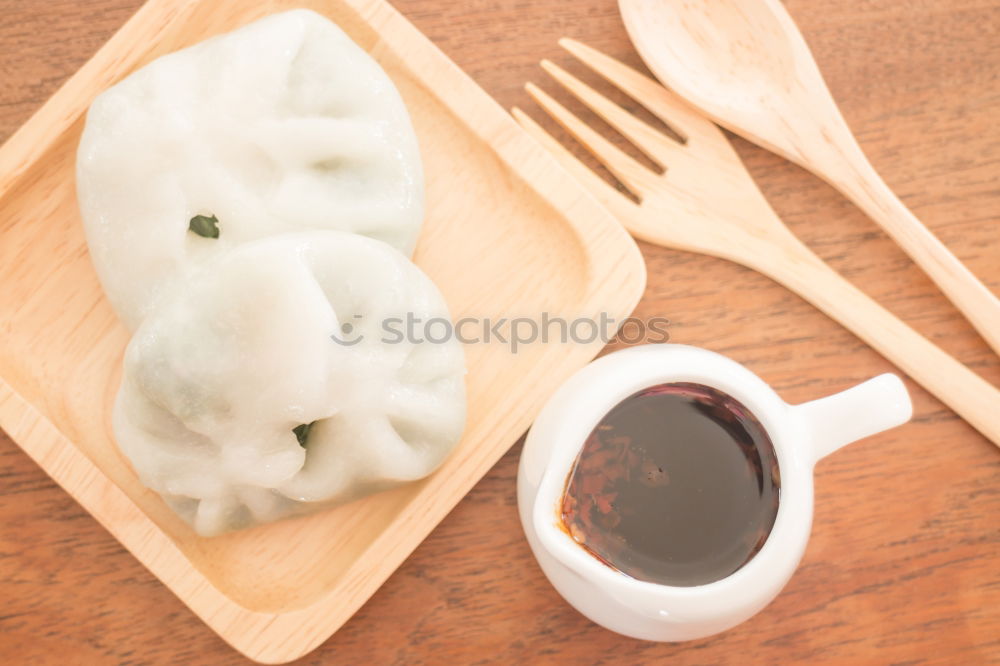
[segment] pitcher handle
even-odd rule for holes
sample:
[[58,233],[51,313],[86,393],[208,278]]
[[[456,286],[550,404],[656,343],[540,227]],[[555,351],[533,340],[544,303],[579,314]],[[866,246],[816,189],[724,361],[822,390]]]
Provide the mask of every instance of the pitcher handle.
[[850,443],[905,423],[912,417],[912,404],[908,393],[901,379],[893,373],[886,373],[836,394],[792,407],[792,411],[801,421],[805,429],[811,436],[812,457],[814,462]]

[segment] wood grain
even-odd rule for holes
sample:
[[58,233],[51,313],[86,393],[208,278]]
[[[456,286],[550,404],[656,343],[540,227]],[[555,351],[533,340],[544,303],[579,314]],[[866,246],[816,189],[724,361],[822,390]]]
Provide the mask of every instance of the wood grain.
[[[302,663],[788,663],[986,663],[1000,661],[1000,465],[994,447],[911,381],[916,411],[912,424],[840,451],[818,467],[814,533],[801,568],[778,600],[749,622],[718,637],[676,646],[626,640],[594,626],[566,606],[547,583],[531,557],[517,521],[514,488],[518,447],[509,452],[350,622]],[[994,121],[1000,98],[1000,4],[994,0],[870,0],[788,1],[787,6],[809,43],[836,99],[872,162],[907,205],[995,291],[1000,283],[997,214],[1000,204],[1000,126]],[[0,655],[6,663],[244,663],[7,439],[0,437]],[[673,339],[727,353],[759,373],[791,401],[808,400],[893,368],[888,362],[815,309],[762,276],[720,260],[644,245],[650,279],[638,316],[669,316]],[[817,253],[888,308],[996,385],[1000,380],[1000,362],[924,276],[871,222],[825,184],[774,156],[736,140],[734,144],[776,210]],[[521,86],[538,77],[537,60],[547,57],[569,66],[554,40],[571,35],[638,67],[612,0],[538,0],[534,2],[398,0],[395,5],[503,105],[534,109]],[[139,3],[122,0],[58,1],[0,0],[0,139],[11,133],[120,26]]]

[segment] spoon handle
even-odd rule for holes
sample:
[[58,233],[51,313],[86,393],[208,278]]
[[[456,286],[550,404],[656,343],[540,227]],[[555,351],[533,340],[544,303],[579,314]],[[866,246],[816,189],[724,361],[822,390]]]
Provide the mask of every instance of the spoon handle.
[[840,275],[790,233],[779,239],[772,238],[745,255],[743,263],[792,290],[851,331],[897,366],[996,445],[1000,446],[1000,391],[940,348],[922,336]]
[[902,202],[885,183],[869,162],[849,132],[838,141],[844,148],[835,164],[827,159],[822,175],[885,230],[888,234],[937,285],[995,352],[1000,354],[1000,299],[971,272]]

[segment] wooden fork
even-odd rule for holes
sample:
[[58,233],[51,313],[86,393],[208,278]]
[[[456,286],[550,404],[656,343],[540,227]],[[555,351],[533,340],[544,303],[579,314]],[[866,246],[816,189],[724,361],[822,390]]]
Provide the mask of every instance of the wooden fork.
[[765,274],[800,295],[872,346],[1000,447],[1000,391],[919,334],[850,283],[802,244],[773,211],[721,130],[655,81],[580,42],[564,38],[559,45],[658,117],[685,141],[679,142],[642,121],[550,61],[542,61],[543,69],[666,171],[660,175],[630,157],[531,82],[525,88],[546,112],[568,130],[640,200],[637,204],[596,175],[519,108],[511,109],[514,117],[603,203],[635,237],[649,242],[728,259]]

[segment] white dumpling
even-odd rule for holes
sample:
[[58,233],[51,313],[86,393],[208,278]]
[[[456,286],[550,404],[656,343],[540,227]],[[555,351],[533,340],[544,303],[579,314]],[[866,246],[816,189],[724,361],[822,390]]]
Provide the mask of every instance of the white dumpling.
[[[324,229],[349,231],[380,239],[410,255],[423,219],[423,173],[416,139],[405,106],[392,82],[378,64],[333,23],[308,9],[276,14],[151,62],[97,97],[89,110],[77,157],[77,193],[91,255],[109,300],[128,327],[135,328],[168,282],[176,279],[193,262],[245,242],[284,232]],[[200,215],[218,219],[219,238],[211,240],[188,230],[192,218]]]
[[[342,232],[322,231],[287,234],[245,244],[210,261],[165,296],[137,330],[126,350],[122,383],[112,416],[116,439],[144,484],[160,493],[201,535],[211,535],[333,503],[338,503],[431,474],[459,440],[465,420],[464,356],[454,337],[439,343],[440,327],[432,342],[401,334],[407,316],[423,323],[437,317],[450,322],[446,304],[432,281],[403,255],[383,242]],[[304,448],[293,430],[311,423]]]

